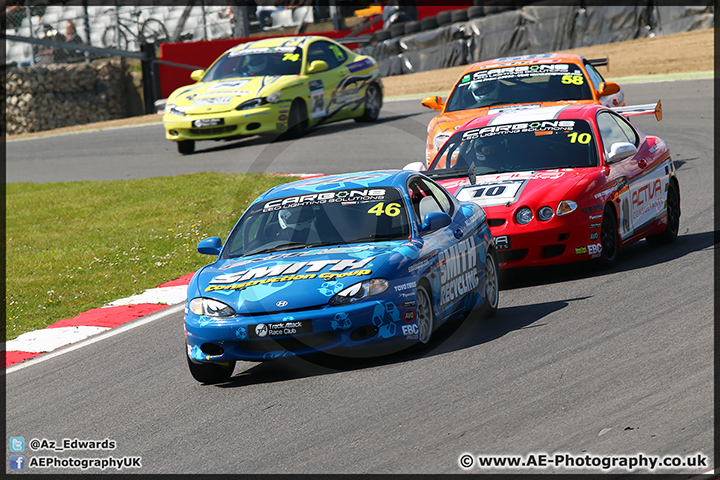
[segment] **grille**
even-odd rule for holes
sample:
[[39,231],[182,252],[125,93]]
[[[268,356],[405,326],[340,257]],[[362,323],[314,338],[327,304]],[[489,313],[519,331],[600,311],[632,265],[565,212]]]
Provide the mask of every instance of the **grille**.
[[487,220],[489,227],[498,227],[504,225],[506,222],[506,220],[501,218],[495,219],[497,218],[492,218],[494,219],[489,219]]
[[199,128],[191,128],[189,132],[193,135],[213,135],[217,134],[228,133],[233,131],[238,127],[235,125],[228,126],[213,127]]
[[542,250],[542,258],[550,258],[558,256],[564,253],[566,246],[564,245],[551,245],[549,246],[544,246]]
[[293,337],[293,336],[278,338],[257,340],[240,342],[240,346],[244,349],[248,351],[262,352],[271,351],[282,349],[290,351],[303,350],[309,348],[316,348],[324,345],[332,341],[334,337],[333,332],[325,332],[315,334],[305,335],[301,337]]
[[528,254],[528,249],[518,249],[516,250],[498,251],[500,262],[509,262],[521,260],[523,258]]

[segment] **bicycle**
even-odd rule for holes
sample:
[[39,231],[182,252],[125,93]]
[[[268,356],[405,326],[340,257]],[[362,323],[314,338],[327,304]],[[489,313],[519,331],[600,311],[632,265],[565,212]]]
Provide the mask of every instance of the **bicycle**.
[[[116,9],[116,23],[107,27],[103,33],[101,39],[104,47],[109,48],[115,48],[121,50],[128,50],[128,35],[132,36],[133,41],[138,45],[147,42],[152,42],[157,46],[170,38],[166,28],[163,23],[156,19],[151,18],[141,21],[142,10],[135,9],[131,14],[135,18],[122,17]],[[130,25],[131,23],[138,29],[137,33],[133,32]]]

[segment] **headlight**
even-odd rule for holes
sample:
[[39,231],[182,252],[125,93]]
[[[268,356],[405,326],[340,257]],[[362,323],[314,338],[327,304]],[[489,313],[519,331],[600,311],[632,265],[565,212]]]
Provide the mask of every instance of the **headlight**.
[[436,150],[439,150],[444,144],[450,136],[450,134],[446,132],[441,132],[434,137],[434,145]]
[[345,305],[354,303],[369,296],[377,295],[384,292],[389,286],[388,280],[379,278],[377,279],[371,279],[357,283],[343,290],[332,297],[329,302],[330,305],[335,306]]
[[522,207],[516,212],[515,217],[516,222],[523,225],[527,224],[533,219],[533,214],[530,208],[526,207]]
[[267,102],[265,98],[255,98],[242,103],[237,108],[236,106],[236,110],[242,110],[255,108],[260,106]]
[[570,213],[577,209],[577,202],[566,200],[568,201],[561,201],[558,206],[556,212],[557,215],[560,216]]
[[167,104],[165,108],[165,113],[169,113],[175,115],[181,116],[185,116],[185,114],[184,110],[180,108],[173,104]]
[[538,211],[538,219],[542,221],[546,221],[552,218],[553,214],[553,209],[548,206],[542,206]]
[[189,304],[189,308],[194,314],[212,317],[225,318],[234,317],[236,313],[233,308],[222,302],[208,298],[198,297],[191,300]]
[[278,91],[271,94],[266,97],[265,98],[268,103],[276,103],[279,101],[281,94],[282,93]]

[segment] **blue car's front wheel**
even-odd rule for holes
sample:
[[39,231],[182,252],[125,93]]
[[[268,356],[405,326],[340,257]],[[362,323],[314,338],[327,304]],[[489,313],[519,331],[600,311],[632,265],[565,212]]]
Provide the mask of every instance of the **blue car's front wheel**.
[[205,384],[213,384],[222,382],[228,380],[231,376],[234,370],[236,362],[212,363],[195,363],[191,361],[189,357],[186,357],[190,372],[194,379]]
[[434,324],[434,318],[432,306],[428,291],[424,285],[418,285],[416,295],[417,320],[418,324],[418,340],[423,345],[428,343],[432,335]]

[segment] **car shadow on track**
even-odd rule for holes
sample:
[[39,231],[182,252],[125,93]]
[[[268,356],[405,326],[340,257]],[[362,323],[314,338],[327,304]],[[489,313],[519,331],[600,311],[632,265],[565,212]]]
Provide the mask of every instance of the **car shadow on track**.
[[[303,378],[385,366],[430,357],[477,346],[497,339],[512,331],[543,327],[542,319],[568,306],[571,302],[584,300],[589,297],[572,299],[498,309],[494,318],[482,318],[479,311],[474,311],[463,320],[451,322],[437,329],[428,344],[422,347],[418,345],[400,350],[398,346],[386,351],[363,352],[364,356],[349,356],[321,353],[300,357],[288,357],[258,364],[239,362],[233,376],[228,382],[214,385],[218,387],[231,388],[258,384],[279,382]],[[240,369],[249,366],[244,372]]]
[[616,264],[611,268],[604,270],[599,270],[590,262],[581,262],[556,266],[519,268],[502,270],[500,277],[500,290],[508,290],[597,277],[636,270],[677,260],[689,254],[712,248],[716,243],[714,231],[694,234],[680,234],[674,243],[661,246],[651,246],[644,239],[619,250]]
[[[386,123],[395,122],[394,126],[417,136],[424,141],[426,124],[413,119],[412,117],[426,115],[425,111],[416,113],[381,116],[376,122],[357,122],[350,120],[346,120],[334,123],[318,125],[310,129],[298,138],[292,139],[286,138],[282,135],[259,135],[247,137],[242,137],[214,142],[206,140],[196,142],[196,149],[194,155],[223,151],[244,147],[274,143],[290,142],[305,138],[312,138],[342,132],[350,132]],[[208,148],[200,148],[206,145]]]

